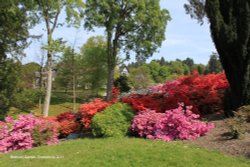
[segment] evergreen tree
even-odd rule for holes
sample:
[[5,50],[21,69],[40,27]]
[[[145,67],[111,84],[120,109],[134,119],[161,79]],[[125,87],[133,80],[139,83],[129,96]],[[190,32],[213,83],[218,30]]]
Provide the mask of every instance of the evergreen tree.
[[228,80],[230,84],[229,96],[226,107],[227,114],[230,115],[233,113],[231,111],[242,105],[250,105],[250,0],[189,0],[189,4],[186,7],[188,13],[192,16],[196,18],[201,21],[204,16],[208,17],[210,24],[211,34],[221,61],[223,67]]
[[208,73],[217,73],[222,72],[222,68],[218,55],[215,53],[213,53],[210,57],[209,62],[208,60],[207,70],[208,68]]
[[[16,87],[17,87],[20,63],[13,60],[14,54],[16,58],[17,57],[22,55],[22,51],[27,45],[27,39],[29,35],[28,30],[30,26],[29,22],[31,22],[30,18],[27,13],[30,6],[25,0],[11,0],[7,1],[1,1],[0,10],[0,119],[3,119],[7,112],[11,104],[13,96],[16,91]],[[6,57],[8,56],[12,56],[12,59]]]

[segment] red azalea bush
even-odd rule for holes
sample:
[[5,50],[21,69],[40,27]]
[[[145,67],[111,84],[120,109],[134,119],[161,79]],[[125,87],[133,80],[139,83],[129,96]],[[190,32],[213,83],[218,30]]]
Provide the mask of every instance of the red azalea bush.
[[103,111],[104,109],[112,104],[111,102],[107,102],[102,100],[102,99],[97,98],[93,100],[94,101],[86,104],[81,104],[80,107],[80,112],[82,115],[82,117],[81,122],[84,127],[84,128],[88,129],[89,128],[91,124],[91,120],[94,115],[98,112]]
[[[36,145],[36,138],[33,137],[35,130],[41,132],[36,134],[38,135],[43,135],[42,131],[43,132],[46,132],[45,131],[49,132],[45,139],[44,140],[45,144],[53,144],[58,142],[57,138],[58,134],[56,126],[53,125],[53,122],[39,119],[30,114],[28,115],[21,115],[15,120],[12,119],[12,117],[6,117],[4,122],[1,122],[0,127],[0,152],[4,152],[2,153],[13,151],[11,150],[27,149],[31,148]],[[35,136],[38,137],[40,136]]]
[[68,134],[79,132],[80,128],[80,124],[77,120],[77,114],[72,112],[64,112],[66,113],[62,113],[55,117],[58,119],[56,119],[59,123],[59,131],[61,136],[64,137],[70,135]]
[[229,87],[227,80],[224,73],[218,74],[212,74],[204,75],[194,74],[190,76],[186,76],[173,81],[167,82],[162,85],[152,87],[150,94],[133,94],[129,96],[121,98],[124,103],[131,104],[136,111],[147,111],[146,109],[154,110],[157,112],[163,112],[167,110],[173,109],[178,107],[178,103],[182,102],[186,105],[193,106],[193,112],[203,115],[216,112],[222,110],[223,107],[222,102],[224,96],[223,91]]
[[170,111],[168,110],[164,113],[158,113],[154,111],[150,110],[146,112],[141,112],[136,116],[135,116],[132,124],[130,128],[130,131],[132,134],[151,139],[161,139],[165,141],[169,141],[177,139],[195,139],[207,133],[210,129],[214,128],[214,124],[206,123],[196,119],[199,118],[199,115],[193,113],[191,110],[192,107],[184,107],[183,105],[179,105],[179,107]]

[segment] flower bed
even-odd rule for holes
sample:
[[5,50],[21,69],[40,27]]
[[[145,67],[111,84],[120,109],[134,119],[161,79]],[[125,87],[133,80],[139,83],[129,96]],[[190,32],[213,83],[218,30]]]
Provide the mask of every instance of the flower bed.
[[214,74],[204,75],[194,74],[190,76],[186,76],[173,81],[167,82],[162,85],[152,87],[150,92],[147,94],[133,94],[122,98],[122,102],[127,103],[133,106],[134,110],[139,111],[147,111],[147,109],[154,110],[162,113],[168,110],[173,109],[178,107],[178,103],[182,102],[186,105],[193,106],[193,112],[203,115],[214,113],[223,110],[223,105],[224,90],[228,88],[229,86],[224,73]]

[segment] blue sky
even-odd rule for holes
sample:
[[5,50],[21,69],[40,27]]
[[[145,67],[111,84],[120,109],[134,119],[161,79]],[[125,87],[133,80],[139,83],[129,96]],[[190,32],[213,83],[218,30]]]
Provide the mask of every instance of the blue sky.
[[[162,44],[161,48],[158,49],[158,52],[153,55],[148,61],[152,59],[159,59],[163,56],[167,60],[174,60],[178,58],[182,60],[188,57],[194,59],[195,63],[201,63],[206,64],[212,52],[215,52],[216,50],[210,36],[209,26],[206,22],[203,26],[198,25],[196,20],[192,20],[189,15],[185,14],[183,6],[186,0],[178,0],[174,2],[173,1],[161,0],[161,7],[169,10],[172,20],[168,23],[165,35],[166,39]],[[104,35],[104,29],[96,29],[95,32],[90,32],[84,31],[83,26],[78,30],[74,28],[61,27],[55,30],[53,38],[62,38],[67,41],[68,41],[68,45],[73,46],[75,42],[75,49],[78,50],[86,41],[89,37],[97,35]],[[31,34],[44,34],[42,39],[39,41],[33,40],[31,45],[25,50],[26,56],[23,60],[24,64],[31,61],[39,62],[41,53],[40,49],[41,47],[41,42],[46,43],[46,32],[42,30],[46,28],[41,24],[30,30]],[[133,57],[131,60],[134,61]]]

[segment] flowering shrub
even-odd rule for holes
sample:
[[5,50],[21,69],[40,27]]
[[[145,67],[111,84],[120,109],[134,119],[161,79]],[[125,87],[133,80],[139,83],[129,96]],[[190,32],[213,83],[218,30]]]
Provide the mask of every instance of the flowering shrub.
[[63,137],[67,136],[72,133],[78,132],[80,129],[80,124],[77,120],[77,114],[72,112],[65,112],[60,114],[56,117],[58,122],[59,122],[59,131],[61,136]]
[[210,129],[214,128],[214,125],[210,123],[206,123],[196,119],[199,118],[199,115],[193,113],[191,110],[192,107],[184,107],[183,105],[179,105],[179,107],[175,109],[169,111],[169,110],[164,113],[157,113],[154,111],[150,110],[147,112],[141,112],[136,116],[135,116],[132,124],[130,128],[130,131],[132,134],[151,139],[161,139],[167,141],[178,139],[194,139],[203,135],[207,133]]
[[112,103],[104,101],[101,99],[98,98],[94,99],[94,101],[86,104],[81,104],[80,107],[80,113],[82,113],[82,117],[81,122],[85,128],[89,128],[91,124],[91,120],[94,115],[98,112],[102,111],[107,107],[111,105]]
[[173,109],[178,107],[178,103],[182,102],[186,105],[193,106],[193,112],[203,115],[216,112],[222,110],[223,106],[222,100],[224,95],[223,92],[229,85],[227,81],[224,73],[219,74],[215,74],[203,75],[195,74],[190,76],[186,76],[173,81],[167,82],[164,84],[152,87],[150,93],[146,94],[133,94],[122,98],[122,101],[125,103],[131,104],[136,111],[149,111],[146,109],[154,110],[157,112],[164,112],[167,110]]
[[33,146],[37,146],[44,145],[48,144],[49,145],[58,143],[58,137],[59,135],[58,130],[58,126],[60,126],[56,123],[58,122],[46,120],[42,119],[38,119],[37,118],[36,123],[32,131]]
[[80,121],[84,128],[87,129],[90,127],[92,121],[91,120],[94,115],[98,112],[102,111],[107,107],[118,102],[118,100],[117,98],[120,93],[119,89],[117,87],[113,87],[112,90],[112,97],[114,98],[107,102],[108,101],[103,101],[103,100],[99,98],[95,98],[92,102],[85,104],[81,104],[80,107],[80,111],[79,111],[81,115],[81,121]]
[[55,126],[53,126],[52,122],[48,122],[34,117],[34,116],[30,114],[28,115],[21,115],[15,120],[12,119],[12,117],[7,117],[5,118],[5,122],[1,122],[0,127],[0,152],[4,152],[2,153],[8,152],[14,150],[23,149],[27,149],[32,148],[32,147],[37,145],[36,141],[32,138],[33,132],[36,130],[40,132],[44,132],[44,130],[51,131],[50,135],[43,139],[46,144],[53,144],[58,142],[57,137],[58,134]]

